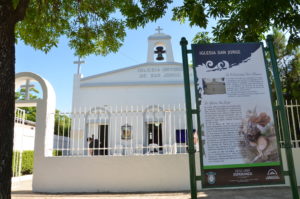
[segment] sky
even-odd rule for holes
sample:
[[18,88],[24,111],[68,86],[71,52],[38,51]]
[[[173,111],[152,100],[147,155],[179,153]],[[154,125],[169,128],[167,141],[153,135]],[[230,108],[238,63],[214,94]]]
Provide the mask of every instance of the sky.
[[[84,58],[85,64],[82,65],[81,70],[83,77],[85,77],[118,69],[128,67],[146,62],[147,54],[148,36],[156,33],[155,29],[159,26],[163,29],[161,32],[169,35],[173,38],[171,40],[175,62],[182,62],[181,54],[181,50],[179,42],[182,37],[186,37],[190,45],[195,33],[202,31],[209,31],[213,22],[209,22],[208,29],[205,30],[198,27],[190,27],[188,23],[182,24],[171,20],[172,14],[171,9],[172,5],[164,17],[153,23],[148,23],[145,27],[134,30],[127,30],[127,35],[122,46],[117,53],[112,53],[106,56],[99,56],[91,55]],[[23,72],[34,72],[50,82],[54,89],[56,94],[56,105],[59,110],[63,112],[71,111],[72,101],[73,75],[77,72],[77,66],[72,62],[77,61],[78,58],[74,56],[74,50],[68,46],[68,40],[66,37],[62,37],[57,48],[54,48],[46,54],[31,47],[25,45],[22,41],[18,41],[16,48],[16,73]]]

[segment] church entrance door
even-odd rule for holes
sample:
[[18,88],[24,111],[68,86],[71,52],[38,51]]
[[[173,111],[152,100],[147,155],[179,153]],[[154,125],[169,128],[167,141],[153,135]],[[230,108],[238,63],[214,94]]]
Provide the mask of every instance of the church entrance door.
[[158,122],[155,122],[151,123],[147,123],[147,130],[148,144],[150,147],[150,152],[157,152],[162,151],[162,123]]
[[98,134],[99,150],[99,155],[108,155],[108,125],[98,125]]

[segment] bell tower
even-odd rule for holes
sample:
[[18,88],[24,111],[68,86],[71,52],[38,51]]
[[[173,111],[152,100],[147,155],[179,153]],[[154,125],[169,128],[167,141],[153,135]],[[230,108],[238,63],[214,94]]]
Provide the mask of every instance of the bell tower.
[[163,29],[159,27],[159,25],[157,29],[154,29],[158,32],[154,34],[149,36],[148,39],[148,51],[147,62],[174,62],[172,47],[171,42],[171,36],[165,34],[161,32],[162,30]]

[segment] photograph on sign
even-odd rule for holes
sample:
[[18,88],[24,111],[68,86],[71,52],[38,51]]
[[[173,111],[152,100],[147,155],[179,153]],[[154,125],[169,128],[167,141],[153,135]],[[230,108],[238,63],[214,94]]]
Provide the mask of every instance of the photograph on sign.
[[200,112],[202,131],[204,135],[202,136],[203,150],[203,167],[205,176],[204,187],[268,184],[283,183],[283,178],[281,172],[279,149],[275,129],[271,98],[262,45],[261,43],[237,43],[233,44],[206,44],[192,45],[195,73],[195,78],[198,95],[201,101]]

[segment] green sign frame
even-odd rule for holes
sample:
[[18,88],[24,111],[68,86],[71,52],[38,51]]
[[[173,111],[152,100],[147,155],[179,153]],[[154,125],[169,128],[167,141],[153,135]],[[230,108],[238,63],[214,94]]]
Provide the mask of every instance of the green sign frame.
[[[203,152],[201,131],[200,116],[200,106],[201,102],[197,99],[201,99],[198,93],[196,86],[196,72],[195,55],[192,50],[187,50],[188,41],[183,37],[180,42],[182,53],[183,66],[184,84],[186,104],[186,118],[187,122],[188,134],[188,139],[193,141],[193,121],[192,119],[193,115],[197,115],[197,124],[198,128],[197,132],[198,134],[200,167],[201,171],[200,175],[196,175],[196,160],[195,155],[196,153],[193,142],[188,142],[189,170],[190,179],[191,197],[193,199],[197,199],[197,181],[202,181],[202,185],[205,178],[203,160]],[[267,62],[265,58],[265,50],[269,51],[271,60],[271,67],[273,74],[276,93],[276,97],[279,105],[272,104],[274,110],[278,110],[282,119],[282,123],[283,129],[285,148],[288,170],[283,172],[281,153],[279,148],[280,160],[280,165],[281,173],[285,176],[289,176],[290,185],[293,197],[293,199],[299,199],[299,195],[297,187],[297,181],[295,173],[294,163],[293,158],[291,141],[286,114],[284,106],[284,102],[282,92],[275,52],[273,42],[273,38],[270,34],[266,39],[267,48],[263,49],[263,53],[265,61],[266,69],[267,70]],[[192,100],[191,96],[189,71],[188,58],[188,54],[192,54],[193,65],[194,83],[196,97],[196,108],[192,109]],[[269,88],[270,88],[270,80],[268,71],[267,71]],[[278,138],[278,131],[275,127],[277,136]]]

